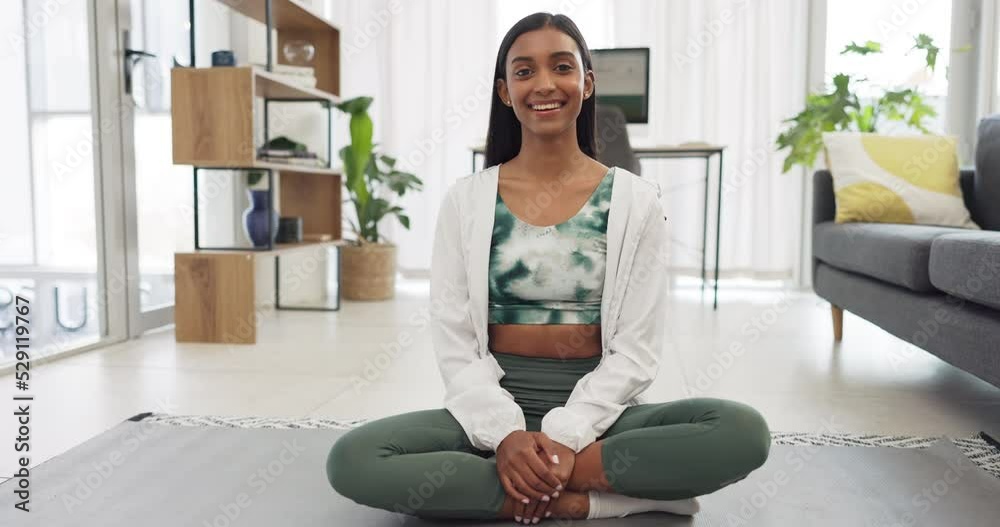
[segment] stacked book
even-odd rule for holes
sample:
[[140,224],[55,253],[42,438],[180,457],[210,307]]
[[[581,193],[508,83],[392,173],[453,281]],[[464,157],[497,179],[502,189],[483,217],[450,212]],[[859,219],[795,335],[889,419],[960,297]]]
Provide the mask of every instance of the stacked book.
[[275,163],[282,163],[316,167],[326,167],[326,162],[318,157],[316,153],[309,151],[307,147],[303,144],[290,139],[284,136],[280,136],[272,139],[266,144],[257,149],[257,158],[261,161]]
[[282,163],[316,167],[326,167],[325,162],[312,152],[305,152],[259,148],[257,156],[259,161],[274,163]]
[[[291,84],[298,86],[310,88],[315,88],[316,84],[315,72],[313,67],[288,65],[284,64],[273,64],[272,74]],[[265,64],[253,63],[252,66],[261,70],[266,71],[267,69]]]

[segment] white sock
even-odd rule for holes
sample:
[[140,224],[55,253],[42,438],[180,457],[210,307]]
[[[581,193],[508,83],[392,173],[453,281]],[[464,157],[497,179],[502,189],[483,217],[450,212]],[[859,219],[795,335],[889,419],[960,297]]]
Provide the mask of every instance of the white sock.
[[632,514],[653,511],[660,511],[683,515],[692,515],[700,510],[700,506],[696,498],[677,500],[657,500],[638,498],[612,493],[605,493],[594,491],[588,491],[589,501],[589,511],[587,519],[622,517]]

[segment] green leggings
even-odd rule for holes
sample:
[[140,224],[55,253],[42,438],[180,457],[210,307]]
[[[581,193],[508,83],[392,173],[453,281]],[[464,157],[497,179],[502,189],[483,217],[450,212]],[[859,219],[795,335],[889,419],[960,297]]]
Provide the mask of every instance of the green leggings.
[[[495,453],[474,448],[460,425],[445,408],[405,413],[371,421],[347,432],[332,447],[326,466],[329,482],[338,493],[358,503],[384,510],[427,518],[498,519],[506,494],[497,475]],[[636,497],[666,500],[683,499],[707,494],[740,480],[765,462],[770,448],[770,432],[762,416],[754,409],[739,402],[710,398],[692,398],[663,403],[630,406],[600,438],[603,472],[616,493]],[[528,431],[539,431],[543,407],[537,401],[553,397],[553,384],[535,384],[544,387],[533,394],[516,387],[516,381],[538,376],[560,380],[545,368],[560,365],[577,366],[577,374],[597,364],[588,359],[561,360],[506,356],[504,382],[525,410]],[[517,371],[512,362],[526,364],[525,359],[546,367]],[[571,390],[570,379],[562,378],[562,391]]]

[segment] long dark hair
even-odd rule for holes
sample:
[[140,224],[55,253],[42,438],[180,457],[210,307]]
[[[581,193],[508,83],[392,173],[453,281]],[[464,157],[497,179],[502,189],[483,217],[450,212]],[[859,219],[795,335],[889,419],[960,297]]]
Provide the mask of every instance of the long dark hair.
[[[546,27],[553,27],[573,38],[579,49],[583,64],[584,73],[592,68],[591,54],[582,34],[574,22],[565,15],[539,12],[521,19],[507,33],[501,43],[496,62],[486,148],[486,166],[490,167],[510,160],[518,154],[522,141],[521,125],[512,108],[504,105],[499,97],[496,80],[501,79],[506,80],[506,59],[509,51],[517,37],[524,33]],[[589,98],[583,99],[581,110],[576,122],[577,139],[580,148],[585,155],[596,159],[595,133],[596,125],[596,85],[594,91]]]

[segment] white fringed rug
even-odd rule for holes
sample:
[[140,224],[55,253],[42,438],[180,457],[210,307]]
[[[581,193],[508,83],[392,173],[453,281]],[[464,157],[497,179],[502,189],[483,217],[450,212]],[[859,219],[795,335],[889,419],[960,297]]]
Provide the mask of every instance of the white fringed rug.
[[[368,419],[344,420],[309,418],[239,417],[225,416],[173,415],[160,413],[139,414],[144,421],[175,426],[204,426],[238,428],[291,429],[349,429],[365,423]],[[929,437],[864,433],[822,434],[790,432],[772,432],[773,445],[796,445],[909,448],[926,448],[944,437]],[[1000,444],[983,431],[964,438],[948,438],[975,464],[1000,479]]]

